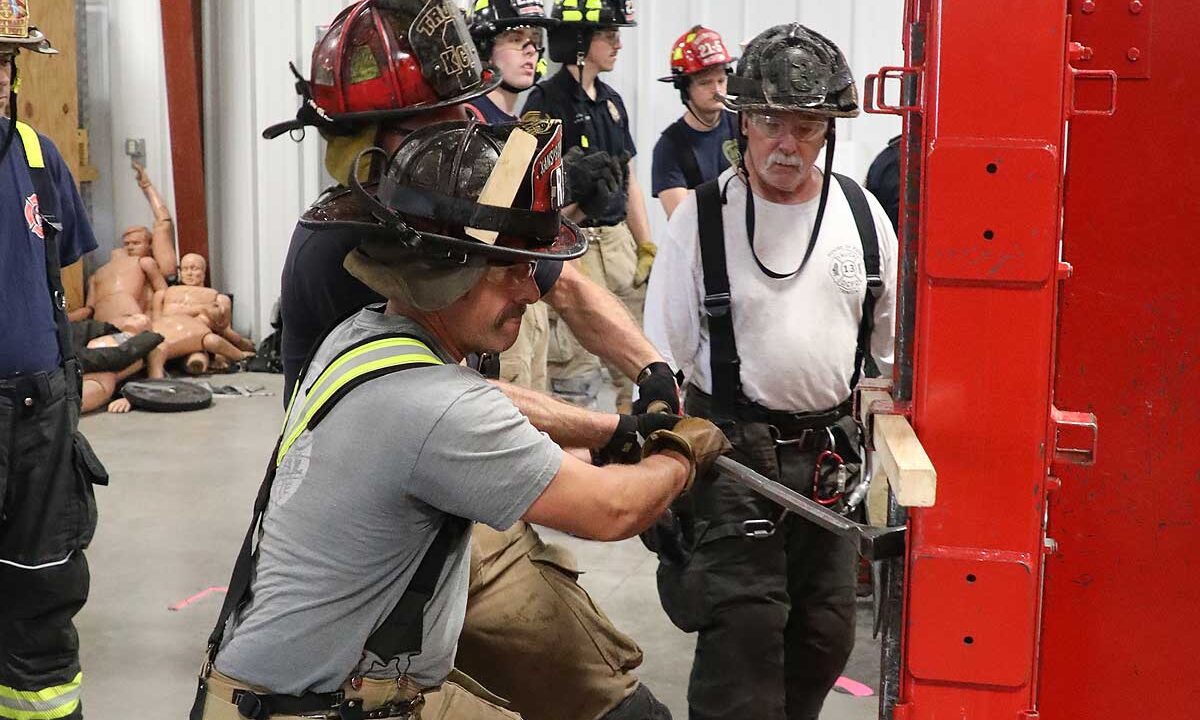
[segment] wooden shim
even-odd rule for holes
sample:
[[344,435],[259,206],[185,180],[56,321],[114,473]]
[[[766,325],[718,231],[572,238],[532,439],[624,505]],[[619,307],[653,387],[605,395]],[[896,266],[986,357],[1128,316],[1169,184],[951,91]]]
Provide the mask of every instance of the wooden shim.
[[859,415],[858,420],[864,427],[869,426],[868,419],[871,414],[871,407],[873,403],[879,401],[891,403],[893,399],[890,393],[882,390],[859,390],[859,403],[858,407]]
[[906,507],[932,507],[936,498],[936,472],[933,465],[907,419],[903,416],[877,414],[873,416],[875,460],[877,467],[886,475],[899,504]]
[[[531,134],[518,128],[511,132],[497,161],[485,184],[477,202],[480,204],[506,208],[511,207],[537,149],[537,138]],[[498,236],[498,232],[491,230],[466,228],[467,234],[489,245],[494,244]]]

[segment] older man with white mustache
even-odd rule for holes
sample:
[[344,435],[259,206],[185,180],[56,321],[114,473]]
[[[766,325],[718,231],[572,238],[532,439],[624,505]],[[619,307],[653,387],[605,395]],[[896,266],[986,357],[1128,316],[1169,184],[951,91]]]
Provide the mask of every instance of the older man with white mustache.
[[[742,163],[688,194],[673,214],[649,284],[645,309],[645,332],[667,361],[687,375],[685,411],[711,419],[727,433],[739,461],[829,506],[841,508],[856,479],[858,432],[849,416],[851,391],[861,375],[892,368],[897,243],[890,221],[876,200],[851,179],[831,172],[837,119],[858,115],[857,92],[844,56],[832,42],[799,24],[787,24],[764,31],[749,44],[728,84],[727,107],[740,113]],[[645,537],[659,554],[658,588],[664,608],[676,626],[699,634],[688,695],[690,720],[752,717],[758,720],[815,719],[853,648],[856,550],[848,541],[821,530],[732,482],[719,478],[701,484]],[[824,171],[815,161],[825,147]]]

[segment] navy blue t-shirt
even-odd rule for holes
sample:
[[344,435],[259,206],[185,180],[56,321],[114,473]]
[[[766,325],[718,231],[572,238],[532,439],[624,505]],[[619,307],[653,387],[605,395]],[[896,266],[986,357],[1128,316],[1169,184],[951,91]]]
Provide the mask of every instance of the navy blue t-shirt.
[[483,121],[489,125],[515,122],[518,118],[516,116],[508,114],[486,95],[473,99],[469,104],[483,117]]
[[[34,189],[21,137],[16,136],[0,166],[0,315],[0,377],[54,370],[61,364],[54,314],[45,267],[45,242]],[[59,259],[62,266],[69,265],[96,248],[97,244],[74,180],[58,150],[48,138],[39,135],[45,165],[58,191],[59,217],[64,228],[58,236]],[[0,143],[10,127],[8,120],[0,118]]]
[[[719,124],[710,131],[698,131],[690,127],[680,118],[673,125],[683,127],[689,139],[690,150],[695,157],[704,182],[718,176],[731,165],[731,158],[736,158],[736,131],[737,115],[723,110]],[[679,161],[674,141],[664,133],[658,140],[653,150],[652,163],[652,197],[658,197],[661,191],[672,188],[688,188],[689,184]]]
[[[562,146],[564,154],[576,146],[589,150],[602,150],[617,158],[632,159],[638,153],[632,136],[630,118],[622,99],[614,89],[597,78],[595,82],[595,99],[590,98],[564,65],[556,74],[534,86],[527,97],[523,112],[537,110],[563,122],[563,137]],[[625,220],[627,209],[628,174],[623,172],[623,184],[620,192],[614,193],[605,211],[599,216],[585,218],[581,226],[613,226]]]

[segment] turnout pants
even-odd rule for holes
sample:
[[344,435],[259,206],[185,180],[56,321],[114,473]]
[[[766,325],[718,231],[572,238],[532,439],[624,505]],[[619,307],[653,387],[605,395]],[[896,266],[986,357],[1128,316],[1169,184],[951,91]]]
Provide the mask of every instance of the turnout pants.
[[[607,288],[623,302],[639,328],[642,323],[646,286],[634,286],[637,264],[637,246],[628,226],[623,222],[615,226],[582,228],[589,241],[588,251],[579,261],[581,270],[593,281]],[[552,390],[563,399],[585,407],[595,407],[599,388],[597,380],[601,361],[585,350],[560,318],[551,313],[549,367]],[[632,402],[632,381],[617,368],[606,364],[617,394],[616,405],[619,412],[628,412]]]
[[512,346],[500,354],[500,376],[501,380],[546,393],[550,391],[547,373],[547,355],[549,343],[548,306],[540,301],[527,306],[518,337]]
[[93,536],[97,513],[91,484],[107,482],[106,473],[77,428],[80,404],[78,377],[72,362],[70,369],[0,381],[0,719],[50,718],[81,719],[80,691],[82,676],[78,654],[78,638],[72,619],[86,601],[89,585],[88,567],[83,551]]
[[670,713],[630,671],[641,664],[642,652],[633,639],[618,631],[576,580],[580,574],[572,554],[558,546],[545,544],[529,525],[521,521],[503,533],[477,523],[473,532],[467,612],[455,666],[510,702],[509,707],[527,720],[670,720]]
[[[680,564],[660,560],[657,578],[662,607],[681,630],[699,633],[688,690],[689,720],[816,720],[827,694],[845,666],[853,646],[855,621],[856,549],[853,543],[796,517],[782,514],[781,507],[734,482],[711,474],[698,481],[691,494],[693,539],[690,556]],[[734,447],[734,459],[811,497],[815,460],[822,447],[809,449],[800,444],[778,446],[768,424],[717,420]],[[690,392],[686,405],[689,414],[712,417],[708,399]]]

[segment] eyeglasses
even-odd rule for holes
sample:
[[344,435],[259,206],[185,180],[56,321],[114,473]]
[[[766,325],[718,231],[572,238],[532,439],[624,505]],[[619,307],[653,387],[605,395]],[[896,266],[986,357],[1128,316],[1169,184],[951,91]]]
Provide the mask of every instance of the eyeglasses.
[[612,45],[616,44],[620,39],[620,30],[615,28],[611,28],[609,29],[599,30],[594,33],[594,37],[602,40]]
[[522,44],[520,39],[514,39],[501,43],[497,43],[500,49],[517,51],[523,54],[541,55],[545,49],[543,45],[530,39],[525,39]]
[[529,28],[518,28],[501,34],[496,38],[495,46],[500,49],[513,50],[525,54],[540,54],[544,51],[543,36],[540,30]]
[[490,283],[501,286],[507,289],[514,290],[518,288],[528,280],[532,278],[536,270],[537,260],[528,261],[511,263],[502,261],[489,261],[484,277]]
[[763,113],[755,113],[750,115],[750,122],[764,134],[768,139],[778,139],[783,136],[784,132],[789,132],[798,140],[802,142],[810,142],[823,138],[826,133],[828,120],[789,118]]

